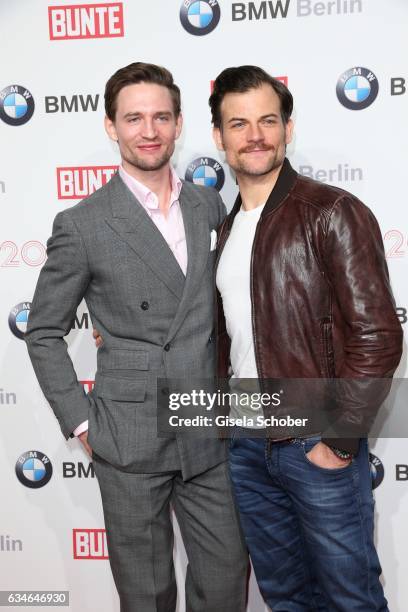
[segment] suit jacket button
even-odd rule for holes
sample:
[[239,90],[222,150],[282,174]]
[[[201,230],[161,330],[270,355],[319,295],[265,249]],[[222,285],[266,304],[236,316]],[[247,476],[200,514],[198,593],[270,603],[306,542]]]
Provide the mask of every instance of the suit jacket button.
[[170,344],[167,344],[164,346],[164,349],[167,353],[170,349]]
[[147,310],[149,309],[149,303],[147,301],[143,301],[140,306],[142,310],[146,311]]

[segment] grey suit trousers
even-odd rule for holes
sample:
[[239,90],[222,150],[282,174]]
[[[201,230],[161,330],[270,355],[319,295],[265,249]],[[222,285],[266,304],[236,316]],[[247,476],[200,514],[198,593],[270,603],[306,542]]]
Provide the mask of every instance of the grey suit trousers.
[[171,521],[171,506],[174,509],[181,531],[188,558],[186,581],[186,612],[244,612],[246,599],[247,556],[232,496],[227,463],[223,462],[184,482],[180,471],[143,474],[120,471],[94,454],[93,460],[101,491],[111,568],[121,603],[121,612],[172,612],[176,611],[177,593],[173,562],[173,531]]

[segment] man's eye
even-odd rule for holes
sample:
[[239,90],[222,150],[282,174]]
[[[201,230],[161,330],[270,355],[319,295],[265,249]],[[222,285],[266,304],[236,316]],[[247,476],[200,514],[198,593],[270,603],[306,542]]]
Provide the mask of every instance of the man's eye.
[[133,123],[137,122],[138,120],[139,122],[139,117],[130,117],[128,120],[128,122]]
[[244,125],[243,122],[235,122],[237,123],[233,123],[231,127],[234,128],[238,128],[243,126]]
[[272,118],[268,118],[264,120],[264,123],[268,125],[272,125],[276,124],[276,119]]

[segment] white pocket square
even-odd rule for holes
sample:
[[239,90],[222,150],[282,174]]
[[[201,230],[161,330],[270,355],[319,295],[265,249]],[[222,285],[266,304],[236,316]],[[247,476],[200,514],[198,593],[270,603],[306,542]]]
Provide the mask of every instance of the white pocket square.
[[214,230],[212,230],[210,236],[210,251],[211,251],[215,250],[217,242],[217,232]]

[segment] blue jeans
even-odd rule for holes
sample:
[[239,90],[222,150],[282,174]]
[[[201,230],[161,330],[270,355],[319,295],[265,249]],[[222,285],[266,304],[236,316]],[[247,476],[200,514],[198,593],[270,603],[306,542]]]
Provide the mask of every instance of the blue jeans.
[[234,436],[230,444],[230,468],[235,496],[247,545],[262,596],[274,612],[387,612],[388,607],[379,578],[381,569],[373,540],[373,524],[374,506],[366,440],[361,440],[359,453],[348,466],[336,469],[321,468],[312,463],[306,455],[320,439],[319,437],[270,444],[263,438],[241,438]]

